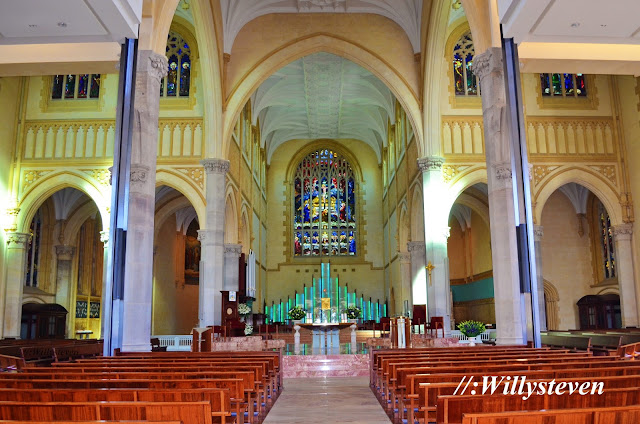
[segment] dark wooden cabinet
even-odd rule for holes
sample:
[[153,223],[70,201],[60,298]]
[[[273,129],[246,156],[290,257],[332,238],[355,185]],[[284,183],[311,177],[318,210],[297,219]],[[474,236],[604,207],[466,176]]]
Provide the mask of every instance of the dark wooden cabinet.
[[621,328],[621,312],[619,295],[613,294],[608,294],[606,295],[588,295],[581,298],[577,303],[579,313],[580,327],[581,330],[594,329],[608,329]]
[[65,339],[67,310],[59,304],[47,304],[25,303],[22,308],[21,331],[21,339]]

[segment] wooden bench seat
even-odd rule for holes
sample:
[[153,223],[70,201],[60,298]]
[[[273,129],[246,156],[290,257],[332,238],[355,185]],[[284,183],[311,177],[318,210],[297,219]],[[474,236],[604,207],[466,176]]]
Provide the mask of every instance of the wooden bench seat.
[[613,407],[561,410],[535,411],[507,412],[476,414],[465,414],[462,423],[465,424],[565,424],[569,423],[574,424],[601,424],[636,423],[640,422],[640,407],[635,405],[624,407]]

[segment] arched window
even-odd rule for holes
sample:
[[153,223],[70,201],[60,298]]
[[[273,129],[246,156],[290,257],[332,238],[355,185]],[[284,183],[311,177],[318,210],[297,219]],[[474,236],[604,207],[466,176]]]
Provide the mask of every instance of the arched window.
[[294,179],[294,256],[343,256],[356,255],[356,189],[353,171],[348,161],[332,150],[322,149],[311,153],[302,160],[297,168]]
[[604,206],[601,202],[598,202],[598,217],[600,233],[599,233],[601,253],[603,259],[604,273],[605,278],[612,278],[616,277],[616,268],[614,247],[614,243],[611,226],[610,218]]
[[542,96],[559,97],[587,97],[587,89],[585,81],[585,76],[582,74],[574,74],[544,73],[540,73]]
[[32,220],[29,232],[31,237],[28,243],[27,251],[27,255],[25,267],[25,286],[38,287],[38,271],[40,259],[40,247],[42,228],[42,223],[41,212],[39,209]]
[[166,48],[166,54],[168,61],[168,75],[162,79],[161,84],[160,96],[167,97],[189,97],[190,89],[191,53],[190,47],[180,34],[171,30],[168,35],[168,40]]
[[473,59],[475,54],[473,43],[471,36],[471,32],[465,32],[460,38],[454,47],[453,52],[453,62],[454,88],[456,96],[476,96],[480,94],[480,90],[477,78],[472,70]]

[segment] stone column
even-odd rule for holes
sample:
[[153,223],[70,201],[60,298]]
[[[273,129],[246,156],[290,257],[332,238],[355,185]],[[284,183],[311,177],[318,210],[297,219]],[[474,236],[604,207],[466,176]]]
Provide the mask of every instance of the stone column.
[[[72,310],[71,306],[73,301],[72,272],[72,265],[73,257],[75,253],[76,247],[65,245],[57,245],[55,248],[57,258],[56,275],[56,285],[55,298],[57,303],[65,307],[68,311]],[[74,320],[71,316],[67,316],[67,337],[71,338],[75,337],[74,331]]]
[[413,241],[407,243],[407,248],[410,255],[411,269],[411,306],[415,305],[426,305],[427,282],[427,278],[425,254],[425,245],[424,241]]
[[223,290],[233,291],[237,291],[239,287],[238,285],[239,277],[239,259],[242,252],[242,246],[238,244],[224,244],[224,281]]
[[474,72],[479,76],[482,89],[482,100],[485,148],[488,182],[488,192],[496,319],[498,344],[522,344],[526,342],[526,324],[524,298],[520,291],[517,244],[515,225],[515,212],[512,176],[511,145],[508,113],[505,98],[505,81],[501,48],[492,47],[485,52],[474,57]]
[[5,307],[4,312],[3,338],[20,338],[23,289],[25,282],[25,266],[26,252],[29,240],[31,236],[30,233],[6,232],[6,284],[4,300]]
[[110,251],[108,246],[109,244],[109,230],[107,229],[100,232],[100,240],[103,244],[103,285],[101,302],[100,313],[100,329],[101,333],[97,336],[100,340],[105,333],[104,326],[105,326],[105,322],[103,313],[106,302],[110,301],[111,297],[109,293],[109,297],[104,289],[104,282],[106,282],[108,277],[109,263],[110,259],[109,255]]
[[167,71],[167,58],[150,50],[140,50],[138,56],[136,79],[129,193],[124,285],[122,351],[150,351],[153,274],[153,253],[154,231],[156,164],[158,132],[159,98],[160,81]]
[[539,313],[540,331],[547,331],[546,309],[544,291],[544,283],[542,261],[541,242],[543,235],[543,227],[539,225],[534,225],[534,245],[536,261],[536,270],[538,294]]
[[450,286],[448,264],[447,241],[449,234],[448,219],[450,210],[441,202],[446,196],[447,187],[443,179],[442,168],[444,161],[443,157],[431,156],[418,159],[418,165],[423,175],[423,188],[425,244],[427,293],[427,319],[434,316],[443,317],[445,331],[450,329],[451,310],[450,305]]
[[403,310],[404,308],[405,301],[408,301],[408,310],[403,312],[411,313],[412,309],[412,300],[411,277],[411,258],[410,253],[406,252],[398,252],[398,258],[400,262],[401,274],[401,290],[400,294],[402,305]]
[[627,223],[612,227],[615,246],[615,257],[617,264],[617,273],[620,295],[620,301],[622,317],[622,327],[637,327],[639,323],[633,269],[633,254],[632,241],[633,223]]
[[224,286],[224,264],[225,260],[224,251],[225,207],[226,175],[229,169],[229,161],[223,159],[211,158],[202,160],[206,173],[206,228],[198,231],[198,238],[201,242],[200,288],[199,295],[199,327],[205,327],[211,325],[220,325],[221,321],[220,309],[221,305],[221,291]]

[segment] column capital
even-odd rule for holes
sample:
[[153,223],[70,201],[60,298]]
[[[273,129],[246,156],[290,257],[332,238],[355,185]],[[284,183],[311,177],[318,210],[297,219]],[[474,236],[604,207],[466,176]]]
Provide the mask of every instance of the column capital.
[[140,50],[138,53],[138,60],[136,72],[139,73],[147,73],[160,83],[163,77],[167,75],[168,69],[168,61],[165,55],[162,55],[150,50]]
[[534,234],[534,241],[537,242],[541,241],[542,238],[544,233],[543,232],[543,226],[539,225],[535,225],[533,226]]
[[8,207],[5,212],[8,219],[7,220],[7,225],[6,223],[5,231],[10,232],[15,232],[17,228],[17,218],[19,214],[21,208],[17,207]]
[[633,223],[627,223],[618,225],[612,227],[612,231],[614,240],[619,241],[625,240],[630,242],[633,231]]
[[58,260],[72,260],[76,250],[76,246],[62,245],[56,245],[55,247],[56,253]]
[[242,252],[242,245],[238,244],[229,244],[225,243],[224,246],[224,252],[225,256],[239,256]]
[[148,166],[137,164],[131,164],[130,171],[130,183],[131,187],[137,187],[144,186],[147,180],[150,169]]
[[418,158],[417,162],[419,168],[421,172],[434,171],[441,171],[445,160],[443,157],[437,156],[428,156],[426,157]]
[[8,248],[19,249],[25,249],[27,246],[27,244],[31,238],[31,233],[10,232],[6,232],[6,242]]
[[426,246],[424,241],[411,241],[407,243],[407,248],[410,253],[417,252],[423,252],[426,250]]
[[475,56],[474,57],[472,68],[474,73],[482,79],[492,73],[503,73],[502,49],[498,47],[491,47],[484,52]]
[[198,234],[197,239],[202,242],[203,240],[204,242],[207,238],[207,233],[210,231],[203,229],[197,231]]
[[229,171],[230,163],[228,160],[215,158],[209,158],[201,160],[201,164],[202,164],[207,174],[225,174]]
[[411,261],[411,256],[409,252],[398,252],[398,258],[401,264],[409,264]]

